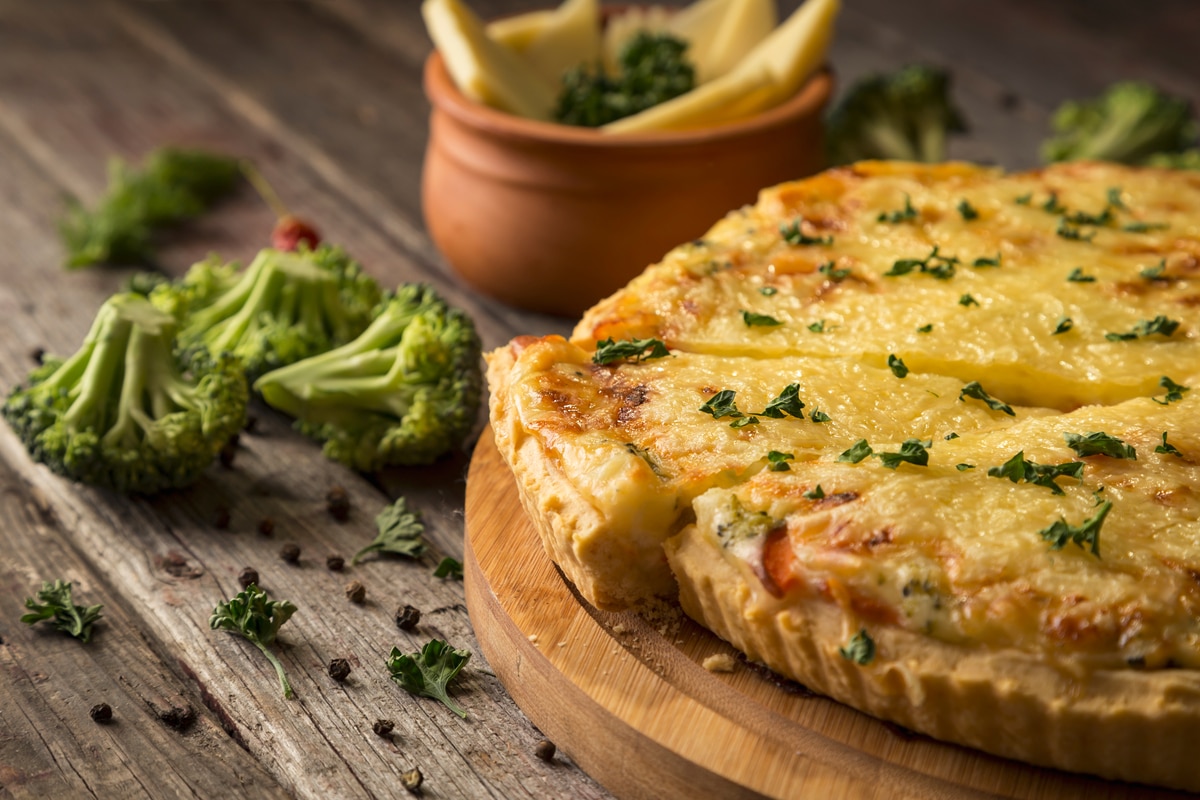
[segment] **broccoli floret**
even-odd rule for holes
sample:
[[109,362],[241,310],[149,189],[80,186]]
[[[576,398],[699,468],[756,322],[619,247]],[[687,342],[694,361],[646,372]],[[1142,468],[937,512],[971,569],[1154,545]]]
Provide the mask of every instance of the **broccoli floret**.
[[1160,92],[1149,84],[1129,81],[1113,84],[1096,99],[1066,102],[1053,114],[1052,125],[1056,135],[1043,143],[1041,156],[1048,162],[1088,159],[1113,161],[1130,164],[1143,164],[1155,153],[1177,153],[1195,145],[1197,130],[1187,101]]
[[482,393],[481,345],[471,319],[462,311],[450,307],[429,285],[408,283],[382,305],[377,317],[360,337],[345,346],[264,375],[254,384],[268,404],[298,419],[297,427],[307,435],[325,442],[324,454],[359,470],[370,471],[389,465],[428,464],[463,441],[473,427]]
[[827,125],[827,147],[831,163],[844,164],[865,159],[893,159],[924,162],[937,162],[945,159],[947,134],[966,131],[965,119],[950,97],[950,73],[942,68],[920,65],[910,65],[892,73],[868,76],[854,84],[831,112]]
[[12,390],[3,407],[4,416],[36,461],[71,479],[124,492],[150,493],[191,484],[212,461],[223,445],[243,424],[249,390],[238,358],[225,353],[214,359],[203,352],[186,363],[174,351],[175,320],[135,293],[115,294],[102,306],[80,350],[66,360],[51,358],[30,374],[27,387]]
[[314,250],[286,252],[264,248],[243,273],[214,259],[196,264],[180,282],[155,289],[150,296],[154,304],[181,319],[180,342],[186,348],[206,348],[213,356],[228,351],[242,359],[250,380],[270,370],[310,357],[350,341],[364,331],[381,296],[379,285],[339,247],[323,245]]

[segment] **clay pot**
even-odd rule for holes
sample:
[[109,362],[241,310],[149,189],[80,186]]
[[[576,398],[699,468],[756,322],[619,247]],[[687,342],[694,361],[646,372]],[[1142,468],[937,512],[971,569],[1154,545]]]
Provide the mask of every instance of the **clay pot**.
[[815,173],[823,167],[822,112],[833,90],[829,72],[818,73],[792,100],[753,117],[715,127],[688,131],[629,135],[602,134],[594,130],[534,121],[507,114],[466,98],[454,84],[436,50],[425,63],[424,86],[432,105],[430,134],[424,162],[422,200],[427,230],[452,269],[475,290],[522,309],[574,316],[622,286],[678,244],[697,238],[730,210],[754,201],[760,188]]

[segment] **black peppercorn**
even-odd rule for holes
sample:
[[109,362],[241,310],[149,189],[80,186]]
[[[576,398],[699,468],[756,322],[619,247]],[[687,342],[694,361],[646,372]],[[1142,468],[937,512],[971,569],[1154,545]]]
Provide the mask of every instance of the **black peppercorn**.
[[327,557],[326,562],[327,568],[331,571],[340,572],[344,567],[345,561],[343,557],[339,555],[333,554]]
[[280,558],[284,561],[290,564],[294,564],[298,563],[300,557],[301,551],[299,546],[293,543],[288,543],[283,546],[280,551]]
[[343,658],[335,658],[330,661],[328,667],[328,673],[331,678],[339,683],[344,682],[351,672],[351,667],[348,661]]
[[395,615],[395,621],[397,625],[401,630],[408,631],[414,630],[419,622],[422,613],[412,605],[406,605],[398,609]]
[[246,567],[241,570],[238,576],[239,585],[244,589],[253,584],[257,585],[259,582],[259,574],[253,567]]
[[556,747],[554,743],[546,739],[542,739],[535,745],[535,755],[540,759],[544,761],[549,762],[553,760],[556,753]]
[[350,501],[349,496],[345,489],[339,485],[335,485],[328,490],[326,497],[326,505],[328,513],[338,522],[344,522],[349,518],[350,510]]
[[231,523],[231,516],[230,511],[226,508],[222,507],[217,509],[214,524],[218,530],[228,530]]
[[389,719],[377,719],[374,723],[372,728],[375,734],[381,737],[387,738],[391,736],[395,726],[393,721]]
[[258,524],[258,532],[265,537],[269,537],[273,535],[275,528],[275,524],[271,518],[263,518]]
[[91,708],[89,713],[92,720],[97,723],[106,723],[112,720],[113,714],[111,706],[106,703],[100,703],[95,705]]
[[366,594],[365,588],[361,582],[356,580],[349,583],[345,586],[345,593],[348,600],[356,604],[361,604],[365,602]]
[[412,770],[404,772],[400,776],[402,785],[411,793],[418,794],[423,781],[423,776],[419,768],[415,767]]

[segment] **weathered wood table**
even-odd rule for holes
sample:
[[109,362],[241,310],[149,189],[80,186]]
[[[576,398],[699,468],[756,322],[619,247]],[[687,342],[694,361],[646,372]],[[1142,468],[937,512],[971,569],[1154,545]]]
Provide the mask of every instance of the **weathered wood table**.
[[[605,790],[572,764],[568,740],[549,764],[534,756],[540,737],[479,656],[459,582],[432,578],[432,566],[444,555],[461,557],[466,453],[429,467],[363,477],[328,461],[280,416],[260,406],[231,467],[214,466],[194,489],[148,500],[119,497],[64,482],[32,462],[6,426],[0,437],[0,797],[391,797],[403,795],[400,773],[419,766],[430,797],[603,797]],[[77,347],[99,303],[132,273],[115,267],[65,272],[54,223],[69,195],[89,202],[101,193],[110,154],[136,160],[154,146],[176,142],[250,157],[297,213],[316,222],[326,239],[342,243],[381,279],[428,281],[472,314],[489,349],[520,333],[567,332],[572,321],[521,313],[475,295],[447,273],[423,230],[418,188],[428,111],[419,80],[429,45],[415,0],[109,2],[2,0],[0,9],[0,390],[7,392],[32,367],[37,349],[66,353]],[[969,2],[965,0],[847,0],[832,58],[840,81],[921,59],[951,66],[973,133],[953,143],[952,154],[1015,168],[1035,165],[1049,112],[1063,98],[1093,94],[1114,79],[1139,77],[1200,102],[1200,7],[1192,0],[1131,3],[1108,0]],[[299,697],[284,701],[268,664],[245,642],[207,627],[212,607],[237,591],[237,573],[254,566],[274,596],[294,600],[301,609],[282,632],[280,653]],[[182,230],[160,252],[163,269],[176,274],[210,251],[246,260],[265,241],[274,217],[252,193],[247,192]],[[392,645],[413,651],[434,636],[476,653],[457,686],[467,721],[389,682],[383,662]],[[327,554],[349,555],[374,535],[373,518],[388,498],[402,494],[424,513],[432,552],[419,562],[372,560],[339,574],[326,569]],[[90,646],[18,623],[23,599],[54,577],[74,580],[80,601],[104,604],[105,615]],[[353,512],[343,524],[326,514],[324,495],[335,484],[348,490]],[[471,0],[487,16],[527,10],[540,0]],[[406,603],[424,612],[416,631],[398,630],[392,613]],[[345,685],[328,678],[326,663],[341,656],[355,668]],[[347,603],[342,586],[354,578],[368,587],[365,605]],[[101,701],[114,708],[113,724],[94,725],[87,711]],[[278,557],[285,542],[303,548],[298,566]],[[372,733],[375,719],[395,720],[390,739]]]

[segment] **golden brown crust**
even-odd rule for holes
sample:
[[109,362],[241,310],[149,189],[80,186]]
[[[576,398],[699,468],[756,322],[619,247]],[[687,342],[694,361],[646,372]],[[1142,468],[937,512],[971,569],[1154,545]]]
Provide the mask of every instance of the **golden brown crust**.
[[763,592],[759,582],[691,526],[666,543],[668,558],[680,581],[680,601],[686,613],[758,662],[859,710],[938,738],[1026,762],[1115,779],[1200,791],[1200,769],[1191,750],[1200,735],[1200,673],[1192,670],[1139,671],[1101,670],[1072,675],[1029,653],[948,644],[892,626],[873,627],[876,657],[863,667],[838,653],[855,630],[839,608],[822,599],[791,596],[780,601]]

